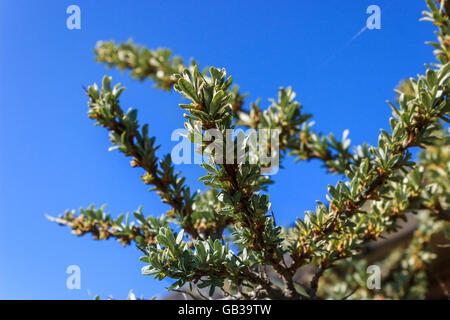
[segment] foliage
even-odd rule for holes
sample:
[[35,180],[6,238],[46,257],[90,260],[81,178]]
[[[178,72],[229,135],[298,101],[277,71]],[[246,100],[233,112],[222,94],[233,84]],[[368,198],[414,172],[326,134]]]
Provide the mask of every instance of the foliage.
[[[168,49],[150,50],[132,43],[99,42],[95,51],[97,61],[122,70],[130,70],[131,77],[142,80],[152,79],[157,87],[168,91],[172,88],[188,101],[179,106],[185,111],[187,138],[193,143],[199,144],[198,152],[208,155],[208,162],[201,164],[206,174],[200,178],[207,188],[204,192],[192,193],[180,173],[175,172],[170,156],[158,157],[154,137],[150,137],[148,126],[138,124],[136,109],[123,110],[118,99],[125,89],[118,84],[112,87],[110,77],[104,77],[101,88],[96,83],[85,91],[89,98],[89,117],[108,130],[113,147],[132,159],[131,166],[142,168],[145,172],[141,178],[171,209],[159,218],[145,217],[141,208],[134,213],[137,222],[130,222],[129,215],[114,219],[101,208],[80,209],[79,215],[70,210],[54,220],[71,228],[76,235],[91,233],[95,239],[117,238],[124,246],[133,242],[146,254],[141,260],[147,264],[142,270],[143,274],[152,275],[157,279],[172,278],[174,282],[170,289],[205,296],[195,288],[207,288],[210,296],[219,288],[221,296],[237,299],[294,299],[347,298],[351,291],[358,298],[423,298],[426,292],[428,266],[435,256],[430,240],[433,235],[449,230],[449,174],[450,166],[448,132],[443,123],[449,121],[450,24],[447,13],[448,1],[439,6],[433,0],[426,0],[430,11],[424,13],[424,20],[431,20],[437,28],[437,42],[432,42],[438,62],[426,67],[425,73],[402,83],[398,90],[398,102],[389,104],[392,110],[388,131],[382,129],[376,146],[362,145],[351,150],[347,130],[339,141],[333,134],[325,135],[314,131],[311,115],[304,113],[291,87],[279,89],[278,97],[264,111],[259,101],[250,104],[249,110],[244,109],[246,94],[241,93],[225,70],[212,67],[200,71],[196,61],[186,65],[180,57],[173,57]],[[238,128],[279,130],[279,157],[294,156],[298,161],[319,159],[328,171],[344,177],[334,186],[328,185],[327,203],[319,202],[315,210],[306,212],[304,219],[298,219],[294,227],[284,228],[276,225],[267,193],[267,185],[274,182],[261,170],[267,166],[261,157],[252,162],[247,154],[238,160],[240,144],[225,132]],[[365,271],[368,263],[363,255],[367,244],[399,229],[401,221],[407,219],[409,213],[415,213],[418,227],[408,248],[402,252],[395,250],[383,261],[385,288],[380,291],[371,291],[365,287]],[[232,145],[233,163],[217,161],[224,145]],[[218,148],[211,150],[208,146],[212,139],[209,129],[217,130],[223,137]],[[307,283],[295,280],[299,271],[309,267],[314,271]],[[418,164],[412,160],[411,148],[423,148]]]

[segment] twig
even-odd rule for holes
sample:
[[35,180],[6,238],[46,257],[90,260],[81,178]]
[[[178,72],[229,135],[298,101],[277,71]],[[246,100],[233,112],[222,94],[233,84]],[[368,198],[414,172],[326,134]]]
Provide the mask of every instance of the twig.
[[358,289],[358,287],[357,287],[348,294],[342,298],[342,300],[346,300],[355,293]]
[[310,283],[310,288],[309,292],[312,299],[315,299],[318,287],[318,283],[320,278],[323,274],[325,270],[326,269],[321,266],[317,271],[313,277]]
[[[180,293],[184,295],[188,295],[194,300],[199,300],[198,297],[197,297],[191,292],[184,290],[177,289],[173,289],[172,291]],[[186,297],[185,298],[187,301]]]

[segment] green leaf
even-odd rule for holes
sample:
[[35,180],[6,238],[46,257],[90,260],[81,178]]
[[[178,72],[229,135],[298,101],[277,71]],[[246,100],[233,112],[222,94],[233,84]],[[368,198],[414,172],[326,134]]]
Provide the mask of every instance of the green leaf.
[[179,234],[177,235],[176,242],[177,245],[180,245],[183,239],[184,234],[184,230],[181,230]]
[[178,82],[178,85],[179,87],[185,95],[186,96],[195,102],[200,103],[198,96],[193,87],[186,79],[182,78],[180,78]]
[[157,240],[159,244],[167,248],[169,247],[169,240],[166,238],[167,237],[161,234],[160,233],[157,237]]

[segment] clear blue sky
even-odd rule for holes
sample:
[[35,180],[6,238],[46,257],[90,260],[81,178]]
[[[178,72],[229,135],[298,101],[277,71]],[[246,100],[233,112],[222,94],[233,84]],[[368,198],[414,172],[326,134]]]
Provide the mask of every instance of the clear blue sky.
[[[57,215],[67,209],[106,204],[113,215],[134,210],[141,204],[146,214],[161,215],[167,208],[139,179],[140,171],[129,166],[129,160],[117,152],[108,152],[109,143],[106,130],[95,126],[87,116],[86,97],[80,87],[101,81],[103,74],[113,75],[113,82],[120,82],[128,88],[121,98],[124,107],[138,107],[140,123],[149,123],[151,132],[162,146],[159,155],[169,152],[175,144],[169,140],[172,130],[183,126],[182,111],[176,106],[182,101],[179,95],[152,89],[152,83],[133,81],[126,75],[94,62],[93,48],[98,40],[125,41],[130,38],[151,48],[168,47],[185,58],[195,57],[201,66],[225,67],[242,90],[250,93],[249,101],[261,97],[266,107],[268,98],[276,96],[278,86],[292,85],[305,111],[313,114],[317,131],[338,133],[349,128],[353,145],[365,142],[376,143],[379,129],[388,127],[389,108],[384,100],[394,98],[393,89],[402,78],[414,76],[424,70],[423,64],[433,62],[432,48],[423,43],[434,39],[433,28],[428,22],[417,22],[425,5],[424,0],[282,1],[87,1],[65,0],[43,1],[1,0],[0,9],[0,299],[91,299],[95,294],[125,298],[129,290],[146,297],[163,294],[171,281],[160,282],[140,274],[139,252],[133,247],[122,248],[115,240],[99,242],[88,236],[79,238],[70,234],[69,230],[46,220],[44,214]],[[269,188],[272,206],[279,224],[287,225],[306,210],[315,208],[315,200],[324,200],[327,184],[336,182],[338,177],[326,175],[318,162],[293,164],[292,159],[285,162],[286,169],[275,175],[276,184]],[[364,26],[367,18],[366,9],[371,3],[381,6],[382,30],[367,30],[353,41],[352,37]],[[81,266],[82,290],[66,290],[66,267],[73,264]],[[67,30],[66,25],[66,7],[75,3],[81,7],[81,30]],[[196,189],[204,187],[196,180],[203,170],[193,165],[179,165],[180,169]]]

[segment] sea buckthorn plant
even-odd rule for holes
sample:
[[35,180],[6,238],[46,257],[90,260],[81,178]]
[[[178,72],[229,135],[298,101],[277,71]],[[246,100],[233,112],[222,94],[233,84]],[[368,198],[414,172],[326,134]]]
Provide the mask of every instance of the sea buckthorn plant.
[[[301,104],[297,102],[292,87],[280,88],[278,95],[266,109],[259,102],[246,104],[246,97],[225,70],[213,67],[200,71],[196,60],[186,64],[181,57],[173,57],[170,50],[160,49],[154,51],[132,43],[99,42],[95,50],[96,60],[108,66],[130,71],[131,77],[142,80],[152,79],[156,88],[178,92],[185,100],[180,106],[185,112],[187,139],[198,146],[198,152],[206,152],[208,161],[201,164],[206,174],[199,179],[206,185],[205,191],[193,192],[173,165],[170,155],[159,158],[155,138],[149,135],[151,128],[139,123],[136,109],[124,109],[119,100],[125,89],[118,84],[112,86],[110,77],[104,76],[101,87],[95,84],[87,88],[89,118],[109,132],[112,147],[131,159],[130,166],[142,168],[142,182],[150,186],[171,209],[157,218],[145,215],[141,207],[133,213],[134,220],[127,214],[114,218],[102,208],[90,207],[66,212],[53,220],[72,229],[79,236],[89,233],[97,240],[115,238],[124,245],[136,245],[142,252],[142,273],[160,279],[169,278],[174,281],[169,289],[184,293],[192,298],[261,299],[320,299],[373,298],[387,299],[424,298],[431,275],[429,268],[436,256],[432,237],[450,234],[450,153],[448,128],[450,105],[449,99],[450,55],[450,2],[427,0],[429,11],[424,12],[423,20],[431,21],[436,27],[437,40],[429,43],[435,48],[436,61],[425,66],[423,74],[405,81],[397,88],[397,101],[388,104],[393,111],[386,130],[381,130],[377,146],[364,145],[351,148],[347,131],[340,140],[333,134],[325,135],[314,131],[309,114],[304,113]],[[341,175],[342,180],[334,186],[329,185],[326,203],[318,202],[315,210],[308,211],[289,228],[276,225],[266,188],[273,182],[270,176],[261,173],[266,165],[260,160],[250,162],[248,155],[237,161],[238,144],[235,137],[227,135],[225,131],[237,128],[279,130],[278,148],[280,162],[289,155],[300,161],[318,159],[329,173]],[[366,284],[368,261],[365,254],[370,243],[399,230],[406,219],[415,219],[417,226],[407,247],[394,250],[375,263],[382,266],[381,288],[372,291]],[[233,161],[224,163],[216,161],[218,149],[208,151],[208,129],[214,129],[223,134],[223,141],[232,146]],[[422,149],[416,160],[410,152],[415,148]]]

